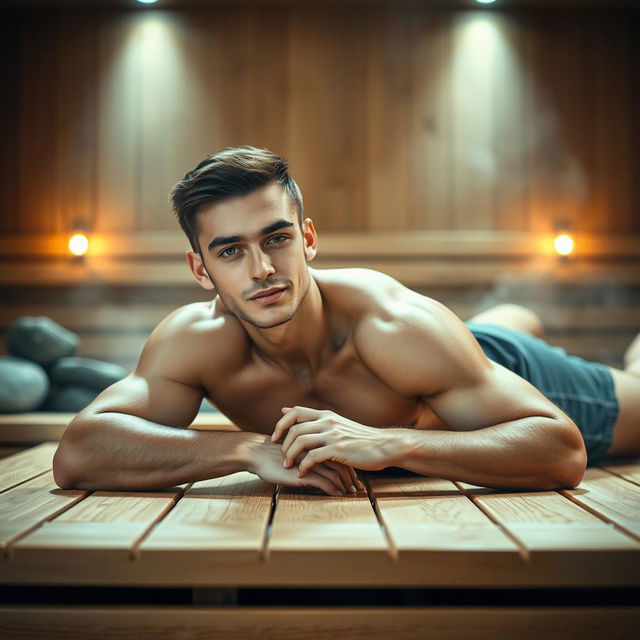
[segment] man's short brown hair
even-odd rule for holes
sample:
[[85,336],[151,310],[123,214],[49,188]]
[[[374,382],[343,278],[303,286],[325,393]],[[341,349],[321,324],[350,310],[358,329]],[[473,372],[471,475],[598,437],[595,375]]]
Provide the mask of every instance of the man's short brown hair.
[[266,149],[261,149],[250,146],[242,146],[223,150],[206,158],[184,176],[172,189],[170,195],[171,202],[179,223],[190,242],[194,251],[200,253],[198,242],[198,211],[202,205],[215,203],[229,198],[246,195],[272,182],[281,184],[295,207],[300,226],[303,218],[303,201],[301,192],[296,182],[288,173],[288,163],[285,159]]

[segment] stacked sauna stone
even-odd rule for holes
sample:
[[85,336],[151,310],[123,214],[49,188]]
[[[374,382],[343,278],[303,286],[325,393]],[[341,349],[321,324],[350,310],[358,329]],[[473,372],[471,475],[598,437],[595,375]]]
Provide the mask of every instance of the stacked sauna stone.
[[76,357],[80,341],[78,336],[47,317],[36,317],[26,316],[18,319],[9,328],[6,335],[6,349],[10,356],[0,356],[0,413],[14,413],[34,411],[77,412],[84,408],[103,390],[126,375],[126,370],[118,365],[88,358]]

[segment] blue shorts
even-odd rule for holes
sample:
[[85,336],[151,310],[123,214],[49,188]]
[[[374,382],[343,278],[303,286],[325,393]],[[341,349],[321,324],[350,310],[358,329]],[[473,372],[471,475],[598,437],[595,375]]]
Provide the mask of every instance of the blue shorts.
[[550,346],[542,340],[531,335],[496,325],[476,323],[465,323],[489,359],[516,373],[529,382],[570,417],[581,431],[586,447],[589,466],[596,463],[607,454],[613,439],[613,430],[619,410],[612,374],[603,364],[588,362],[578,357],[568,355],[564,349]]

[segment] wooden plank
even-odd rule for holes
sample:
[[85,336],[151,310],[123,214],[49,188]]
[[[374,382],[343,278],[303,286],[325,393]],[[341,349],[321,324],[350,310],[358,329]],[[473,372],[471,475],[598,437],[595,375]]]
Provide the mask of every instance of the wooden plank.
[[[527,75],[525,38],[526,22],[514,14],[496,13],[484,27],[493,47],[493,74],[491,90],[493,129],[495,184],[495,210],[493,214],[494,228],[525,231],[528,227],[526,193],[528,179],[526,151],[526,124],[527,118],[525,80]],[[482,44],[479,40],[477,45],[479,49]]]
[[413,122],[409,143],[413,152],[410,157],[410,186],[413,192],[413,199],[409,202],[412,226],[418,229],[443,230],[450,226],[452,218],[452,159],[451,146],[453,133],[452,128],[452,96],[450,76],[445,70],[450,66],[453,54],[451,28],[452,14],[447,12],[429,13],[423,11],[413,17],[419,30],[413,48],[412,86],[414,93],[411,107]]
[[637,582],[640,571],[640,543],[609,525],[556,492],[498,493],[480,493],[486,490],[481,490],[476,495],[474,491],[468,492],[475,504],[483,510],[511,536],[522,545],[528,565],[542,573],[575,577],[583,574],[587,581],[596,575],[608,577],[612,584],[622,585]]
[[101,79],[98,88],[98,104],[96,164],[97,183],[96,187],[97,201],[94,232],[125,231],[136,229],[137,215],[140,209],[141,167],[140,157],[141,123],[141,73],[140,62],[141,32],[140,23],[142,19],[139,12],[125,13],[105,13],[99,28],[98,56]]
[[[47,442],[24,451],[0,460],[0,491],[4,491],[35,477],[40,475],[51,469],[53,456],[57,447],[56,443]],[[0,428],[0,435],[3,433]]]
[[92,229],[96,210],[95,194],[96,174],[96,138],[98,105],[96,100],[100,76],[97,59],[99,24],[94,17],[87,13],[67,14],[59,18],[56,47],[58,56],[56,88],[54,99],[56,108],[55,119],[55,146],[54,150],[55,178],[59,190],[60,206],[60,223],[57,230],[67,234],[76,229],[78,224],[85,226],[86,230]]
[[308,491],[282,487],[279,492],[267,550],[268,563],[274,572],[286,572],[292,567],[304,568],[308,583],[312,583],[314,572],[331,567],[337,584],[352,576],[358,576],[363,566],[372,571],[389,570],[392,560],[392,553],[367,496],[359,494],[340,497],[313,494]]
[[70,570],[78,564],[123,561],[123,557],[133,559],[137,558],[137,544],[150,530],[161,519],[172,509],[183,493],[183,488],[176,487],[150,492],[138,492],[134,493],[101,491],[93,493],[41,527],[24,537],[12,546],[11,553],[20,562],[26,555],[30,561],[46,564],[51,557],[55,555],[57,564],[64,563]]
[[39,12],[33,14],[29,20],[24,19],[19,52],[17,59],[20,65],[20,85],[18,94],[14,96],[20,106],[18,145],[18,155],[14,160],[18,167],[18,182],[8,187],[18,191],[18,209],[11,217],[16,220],[15,231],[33,233],[55,233],[63,230],[60,207],[59,184],[56,180],[55,150],[56,134],[56,108],[55,99],[58,79],[57,66],[60,52],[56,46],[57,22],[56,17]]
[[[340,231],[320,231],[321,248],[319,258],[389,258],[410,257],[428,258],[441,257],[469,259],[473,257],[492,258],[529,257],[544,256],[552,251],[553,233],[547,228],[538,233],[524,231],[477,229],[462,230],[448,229],[416,230],[411,231],[392,229],[383,232],[372,230],[366,232]],[[91,257],[127,259],[135,258],[175,260],[188,272],[184,256],[187,246],[186,238],[176,229],[141,233],[136,231],[106,232],[95,233],[92,237]],[[0,236],[0,253],[7,258],[28,256],[53,258],[66,255],[66,234],[33,233],[14,234]],[[583,232],[575,235],[580,257],[586,258],[640,258],[639,234],[592,234]],[[194,286],[193,279],[187,282]]]
[[519,546],[510,538],[449,481],[435,478],[410,478],[404,487],[400,479],[367,477],[381,521],[384,525],[397,561],[398,568],[419,566],[426,578],[449,571],[463,574],[475,580],[489,572],[506,574],[516,572],[522,568]]
[[250,564],[259,562],[263,550],[265,532],[269,519],[274,488],[248,472],[239,472],[228,476],[195,483],[175,507],[139,546],[140,561],[145,564],[204,563],[213,569],[217,564],[245,562]]
[[[0,415],[0,442],[13,443],[39,443],[45,441],[59,441],[69,423],[75,415],[74,413],[62,413],[32,412],[34,413]],[[236,431],[240,429],[219,411],[204,411],[198,414],[189,428],[210,431]]]
[[447,70],[451,78],[452,88],[452,189],[453,215],[449,225],[456,229],[492,229],[496,204],[496,186],[498,178],[496,171],[494,130],[496,125],[492,94],[495,72],[494,52],[496,40],[492,16],[483,11],[469,11],[455,14],[452,25],[453,57]]
[[[180,302],[162,305],[151,303],[132,304],[106,301],[90,306],[68,304],[64,306],[44,301],[30,304],[17,303],[0,307],[0,328],[8,327],[15,319],[24,316],[46,315],[82,337],[91,332],[102,331],[113,333],[136,333],[148,335],[161,320],[181,306]],[[637,330],[640,313],[640,307],[631,301],[603,307],[587,305],[573,306],[571,300],[558,301],[548,300],[534,303],[536,309],[541,316],[548,332],[564,333],[578,329],[585,331],[618,330]],[[431,296],[448,306],[464,319],[469,319],[472,315],[489,306],[470,301],[456,301],[451,294],[431,291]]]
[[562,490],[560,493],[585,507],[596,515],[603,517],[634,537],[640,540],[640,486],[625,480],[614,474],[604,470],[595,468],[588,468],[585,473],[583,480],[577,488],[569,490]]
[[629,481],[634,483],[640,485],[640,458],[633,460],[624,460],[618,461],[610,459],[611,460],[605,460],[601,466],[606,470],[619,476],[624,478]]
[[[514,259],[493,259],[473,261],[452,259],[383,258],[346,258],[336,259],[320,257],[316,261],[317,268],[341,268],[354,267],[375,269],[387,273],[410,287],[441,286],[493,285],[508,273],[511,281],[526,284],[534,279],[539,282],[547,279],[555,284],[594,285],[610,283],[620,287],[640,284],[640,268],[634,261],[578,261],[564,265],[551,260],[538,262],[534,271],[528,262]],[[88,285],[102,283],[155,286],[186,285],[192,284],[192,277],[181,261],[146,261],[88,258],[84,264],[61,261],[48,263],[8,261],[0,264],[0,285],[70,285],[82,283]]]
[[24,28],[25,14],[4,11],[0,27],[0,72],[4,89],[0,93],[0,118],[3,124],[3,151],[0,155],[0,192],[2,196],[4,212],[16,212],[16,215],[0,215],[0,235],[15,234],[21,230],[20,201],[20,190],[15,187],[19,182],[21,168],[16,160],[19,156],[21,127],[20,126],[22,107],[19,97],[21,89],[21,72],[22,53],[21,40],[24,36]]
[[[366,122],[367,173],[364,177],[367,190],[367,209],[365,223],[367,228],[374,230],[411,228],[411,192],[416,168],[411,163],[416,131],[412,125],[412,107],[414,103],[414,82],[412,76],[412,55],[416,40],[416,21],[410,13],[396,10],[388,5],[366,13],[362,22],[367,28],[367,58],[364,117]],[[338,225],[331,228],[338,231]]]
[[308,5],[295,4],[290,6],[286,17],[288,29],[288,81],[284,108],[287,115],[286,129],[287,155],[294,175],[304,194],[305,210],[314,220],[318,228],[335,231],[365,229],[373,204],[365,190],[368,168],[374,164],[367,137],[367,115],[373,106],[368,103],[367,85],[368,73],[366,56],[372,45],[367,43],[366,27],[369,15],[363,15],[359,7],[337,6],[331,11],[319,11]]
[[249,640],[279,640],[286,637],[313,640],[320,638],[339,637],[345,640],[386,640],[391,637],[400,640],[422,640],[427,630],[433,630],[441,640],[491,640],[501,635],[528,640],[544,637],[554,640],[564,640],[575,635],[584,640],[595,640],[605,637],[614,640],[635,640],[640,619],[640,609],[633,607],[470,607],[466,606],[446,607],[255,607],[115,606],[37,606],[0,606],[0,634],[8,638],[96,638],[118,640],[124,637],[207,637],[211,636]]
[[88,495],[88,491],[76,490],[60,490],[53,480],[53,474],[49,472],[23,483],[0,495],[0,547],[6,556],[10,557],[13,545],[20,537],[25,535],[35,528],[83,499]]

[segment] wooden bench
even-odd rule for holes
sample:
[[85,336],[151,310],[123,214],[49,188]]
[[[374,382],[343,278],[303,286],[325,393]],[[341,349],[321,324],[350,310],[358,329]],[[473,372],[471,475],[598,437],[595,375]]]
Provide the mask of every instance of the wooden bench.
[[[340,498],[269,485],[247,472],[152,492],[63,491],[54,484],[51,466],[56,443],[44,443],[0,461],[0,584],[15,589],[38,588],[43,599],[55,589],[78,587],[193,589],[192,605],[126,605],[28,604],[20,602],[0,606],[0,637],[121,637],[124,632],[143,638],[160,631],[168,637],[195,637],[202,634],[248,638],[323,637],[339,633],[341,638],[424,638],[430,629],[447,638],[492,638],[502,632],[514,637],[561,637],[579,633],[582,638],[635,638],[640,620],[640,601],[630,606],[628,594],[640,587],[640,459],[589,469],[580,487],[568,491],[506,492],[416,475],[366,474],[367,494]],[[455,595],[460,588],[486,594],[489,589],[600,589],[626,593],[627,606],[534,606],[359,606],[238,606],[237,594],[246,588],[272,588],[325,589],[439,589]]]

